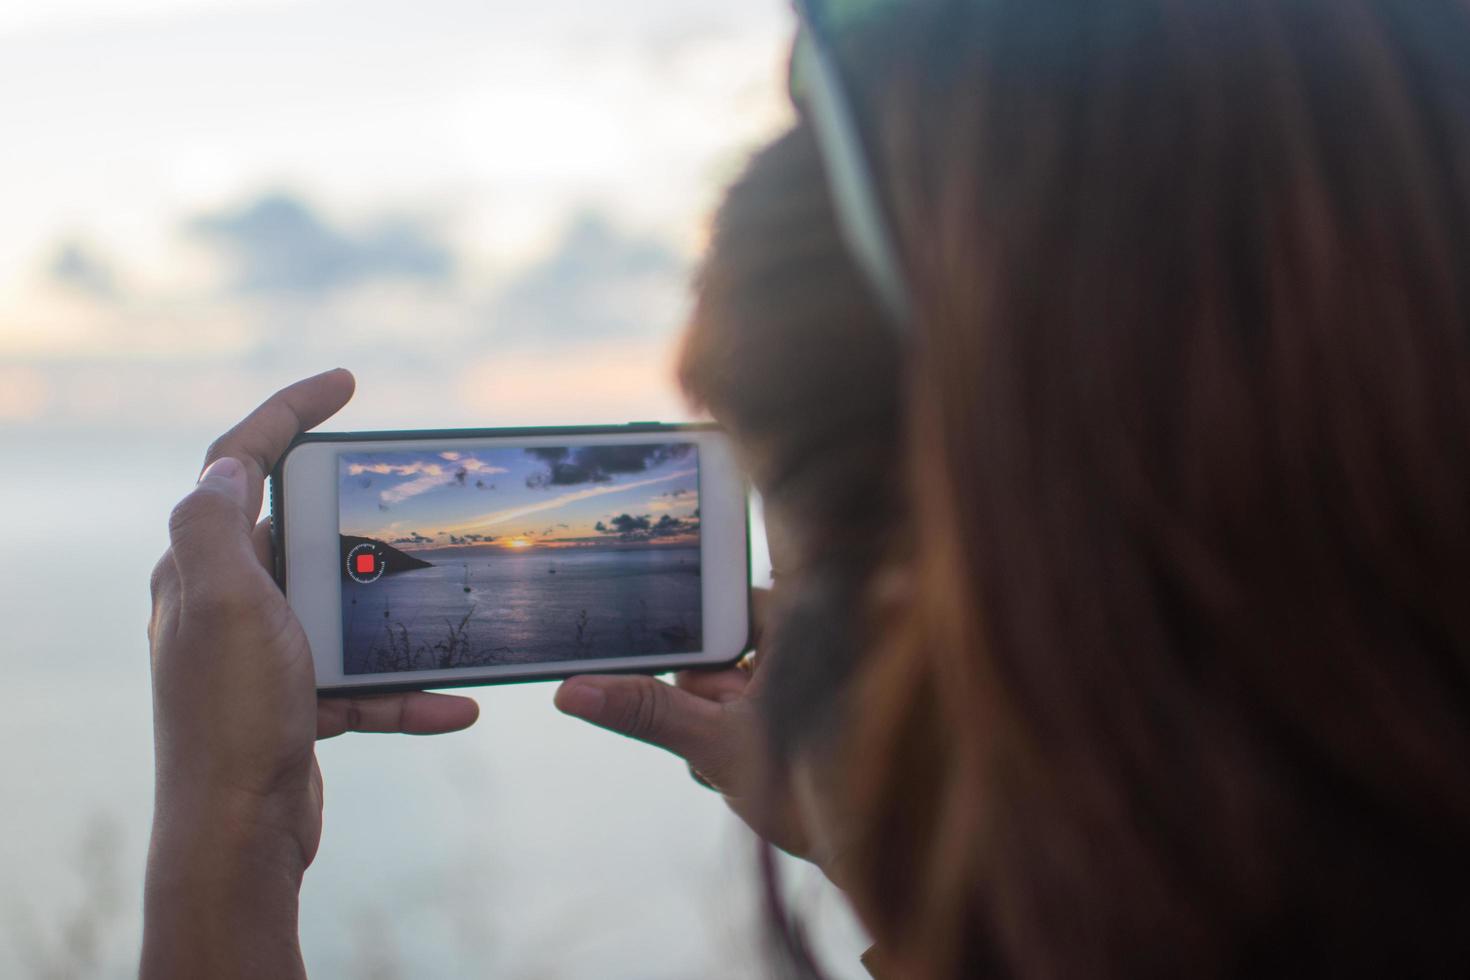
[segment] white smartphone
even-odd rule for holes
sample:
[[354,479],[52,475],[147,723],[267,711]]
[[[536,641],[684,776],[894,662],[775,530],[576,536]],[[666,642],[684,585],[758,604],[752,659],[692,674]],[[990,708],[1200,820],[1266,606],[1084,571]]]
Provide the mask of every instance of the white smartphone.
[[558,678],[588,672],[655,672],[732,663],[750,648],[749,495],[726,438],[714,426],[636,423],[625,426],[307,434],[294,442],[271,476],[271,512],[277,577],[311,644],[318,688],[322,693],[403,690]]

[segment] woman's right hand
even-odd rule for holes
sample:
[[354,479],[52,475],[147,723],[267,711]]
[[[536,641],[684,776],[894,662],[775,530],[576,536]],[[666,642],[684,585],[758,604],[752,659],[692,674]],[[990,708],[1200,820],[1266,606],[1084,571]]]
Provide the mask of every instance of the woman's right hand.
[[[795,856],[813,860],[812,848],[794,801],[767,799],[766,770],[762,727],[756,707],[763,681],[762,671],[732,668],[721,671],[679,671],[673,686],[648,675],[578,676],[565,681],[555,695],[555,705],[563,712],[609,730],[666,749],[687,762],[693,774],[722,795],[732,811],[764,839]],[[755,590],[757,627],[768,592]]]

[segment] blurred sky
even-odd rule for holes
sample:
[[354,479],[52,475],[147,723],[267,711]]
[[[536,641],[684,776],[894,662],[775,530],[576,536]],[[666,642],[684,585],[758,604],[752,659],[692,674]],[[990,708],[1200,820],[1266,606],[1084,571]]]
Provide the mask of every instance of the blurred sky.
[[789,118],[782,85],[791,14],[780,1],[646,0],[630,3],[403,0],[12,0],[0,12],[0,425],[121,428],[135,433],[215,427],[291,376],[342,364],[358,371],[362,393],[341,424],[390,425],[613,421],[679,415],[682,405],[666,379],[672,336],[687,307],[687,278],[719,191],[751,151]]

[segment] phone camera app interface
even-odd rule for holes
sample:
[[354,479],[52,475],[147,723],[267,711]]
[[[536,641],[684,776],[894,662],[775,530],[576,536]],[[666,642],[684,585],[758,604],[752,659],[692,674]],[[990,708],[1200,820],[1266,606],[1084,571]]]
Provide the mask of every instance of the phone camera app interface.
[[382,547],[378,543],[365,541],[354,545],[347,551],[345,569],[347,576],[357,583],[366,585],[376,581],[385,573],[386,565]]
[[698,448],[693,442],[427,451],[350,452],[339,455],[339,516],[344,673],[360,674],[696,652],[703,645]]

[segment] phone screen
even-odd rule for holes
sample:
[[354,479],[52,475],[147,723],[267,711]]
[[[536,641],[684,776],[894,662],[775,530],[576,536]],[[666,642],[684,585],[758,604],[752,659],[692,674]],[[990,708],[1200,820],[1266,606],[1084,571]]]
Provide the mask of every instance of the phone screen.
[[692,441],[641,444],[422,450],[343,451],[337,456],[343,668],[347,675],[694,652],[703,648],[699,452]]

